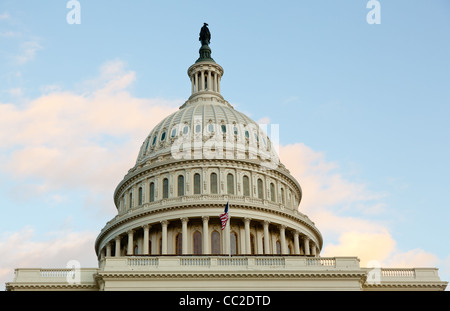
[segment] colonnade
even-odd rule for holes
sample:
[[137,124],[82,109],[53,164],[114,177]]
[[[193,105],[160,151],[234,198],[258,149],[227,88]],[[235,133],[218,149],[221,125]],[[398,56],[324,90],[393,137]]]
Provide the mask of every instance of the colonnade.
[[215,92],[220,93],[220,85],[221,75],[217,72],[213,70],[199,70],[190,76],[191,82],[191,90],[192,94],[202,91],[211,91]]
[[[220,248],[220,253],[225,255],[232,254],[248,255],[253,254],[258,255],[262,255],[266,254],[319,256],[319,248],[315,242],[308,236],[295,229],[279,224],[273,224],[266,220],[253,220],[249,217],[233,219],[233,225],[230,227],[230,220],[220,235],[220,246],[214,246]],[[152,254],[168,255],[169,246],[168,227],[171,222],[181,223],[181,252],[177,253],[182,255],[195,254],[200,254],[207,255],[212,254],[212,231],[210,229],[210,216],[203,216],[201,219],[201,253],[194,252],[194,246],[189,247],[189,239],[193,237],[188,231],[189,218],[185,217],[171,220],[163,220],[158,223],[148,224],[142,226],[118,235],[107,243],[100,253],[102,256],[112,256],[112,247],[115,247],[114,256],[118,257],[123,254],[121,243],[125,233],[127,237],[126,255],[148,255]],[[150,229],[156,226],[160,227],[157,228],[159,240],[159,252],[150,250],[149,246],[150,238]],[[142,230],[139,236],[142,242],[137,253],[135,249],[135,234],[138,230]],[[236,241],[232,242],[232,231],[235,235]],[[231,247],[232,243],[236,248],[232,251]],[[240,241],[240,248],[237,247],[237,241]],[[199,217],[195,217],[198,223]],[[177,248],[176,244],[172,250]]]

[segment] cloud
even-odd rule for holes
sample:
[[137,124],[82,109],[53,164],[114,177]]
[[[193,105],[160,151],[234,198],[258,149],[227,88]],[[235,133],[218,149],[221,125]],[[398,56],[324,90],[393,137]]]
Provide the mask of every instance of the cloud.
[[31,41],[26,41],[21,44],[20,47],[20,52],[19,54],[15,56],[15,59],[18,64],[22,65],[34,59],[37,52],[38,51],[42,49],[42,46],[35,40],[29,40]]
[[10,18],[10,17],[9,13],[5,12],[6,13],[1,13],[0,16],[0,20],[6,20]]
[[4,283],[13,281],[15,268],[54,268],[56,267],[65,268],[68,261],[73,260],[77,260],[82,267],[97,267],[97,261],[93,247],[97,233],[88,231],[80,232],[75,232],[63,231],[55,232],[49,237],[37,236],[32,227],[26,227],[17,232],[9,233],[3,233],[0,239],[0,253],[8,256],[0,256],[0,286],[4,285]]
[[115,60],[102,66],[99,76],[95,79],[83,82],[81,91],[77,93],[48,87],[48,93],[31,100],[24,105],[0,104],[0,155],[3,160],[0,165],[0,172],[29,185],[34,181],[34,185],[45,192],[57,189],[84,189],[94,193],[104,191],[110,197],[112,191],[128,169],[134,165],[140,145],[153,127],[162,119],[177,109],[182,101],[168,101],[160,99],[142,99],[133,96],[127,89],[135,82],[135,72],[125,70],[125,63]]
[[324,238],[324,244],[321,255],[326,257],[343,256],[357,256],[360,260],[361,266],[365,266],[370,261],[378,261],[383,267],[433,267],[442,261],[435,255],[420,249],[416,249],[404,251],[398,248],[397,242],[390,232],[389,227],[380,220],[374,220],[373,215],[382,216],[385,211],[385,204],[383,200],[388,194],[370,191],[366,185],[360,182],[354,182],[340,172],[338,163],[331,162],[327,160],[324,153],[316,151],[301,143],[280,146],[280,160],[299,182],[302,188],[303,195],[299,210],[307,215],[316,225],[322,233]]

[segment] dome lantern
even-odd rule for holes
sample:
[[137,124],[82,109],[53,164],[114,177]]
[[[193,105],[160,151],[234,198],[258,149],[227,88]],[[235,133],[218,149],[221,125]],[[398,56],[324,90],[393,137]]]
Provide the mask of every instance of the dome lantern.
[[191,81],[191,98],[192,98],[198,95],[214,95],[224,99],[220,94],[220,84],[221,78],[224,72],[223,68],[214,61],[211,57],[211,50],[209,46],[211,35],[206,22],[201,29],[199,39],[202,45],[199,51],[200,56],[194,65],[191,66],[188,70],[188,75]]

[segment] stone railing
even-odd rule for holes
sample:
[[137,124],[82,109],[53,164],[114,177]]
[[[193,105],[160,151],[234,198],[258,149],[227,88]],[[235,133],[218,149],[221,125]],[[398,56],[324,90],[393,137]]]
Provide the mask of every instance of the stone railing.
[[68,284],[87,284],[96,285],[94,277],[97,273],[99,269],[93,268],[67,269],[63,268],[59,269],[32,269],[25,268],[21,269],[16,269],[15,272],[14,283],[29,283],[39,285],[39,283],[43,283],[47,284],[51,283]]
[[269,270],[273,269],[292,270],[328,270],[332,269],[349,270],[359,270],[359,260],[355,257],[337,257],[329,258],[298,256],[263,256],[259,255],[251,256],[242,256],[238,255],[230,256],[223,255],[215,256],[177,256],[169,255],[167,256],[138,256],[116,257],[107,257],[102,260],[102,271],[109,271],[174,271],[205,270],[232,270],[236,271],[247,270]]

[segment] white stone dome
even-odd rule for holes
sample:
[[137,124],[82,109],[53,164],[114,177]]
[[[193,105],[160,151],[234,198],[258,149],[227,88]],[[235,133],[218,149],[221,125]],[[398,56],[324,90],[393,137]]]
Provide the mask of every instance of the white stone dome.
[[[99,256],[153,255],[244,254],[290,254],[318,256],[323,244],[321,233],[307,216],[298,211],[302,195],[300,184],[279,161],[276,151],[277,127],[260,125],[244,114],[234,109],[220,94],[220,85],[223,69],[211,59],[209,47],[202,45],[198,61],[188,69],[192,94],[179,110],[166,117],[153,128],[143,142],[134,167],[129,170],[114,192],[114,200],[118,213],[102,230],[96,241],[96,251]],[[221,228],[219,216],[228,202],[232,213],[226,231]]]
[[[234,152],[228,155],[229,159],[236,157],[234,153],[241,152],[246,159],[255,159],[273,161],[275,166],[279,165],[278,157],[264,128],[244,114],[234,109],[229,103],[215,95],[203,94],[187,101],[178,111],[171,114],[154,127],[143,143],[138,156],[136,164],[139,165],[145,162],[169,154],[176,159],[182,151],[184,157],[188,156],[195,158],[194,150],[196,145],[201,144],[201,155],[196,155],[204,158],[209,156],[202,153],[211,150],[208,146],[208,142],[216,153],[209,157],[220,158],[227,158],[226,150]],[[184,154],[188,151],[180,144],[191,148],[190,154]],[[224,152],[219,152],[218,147],[222,147]]]

